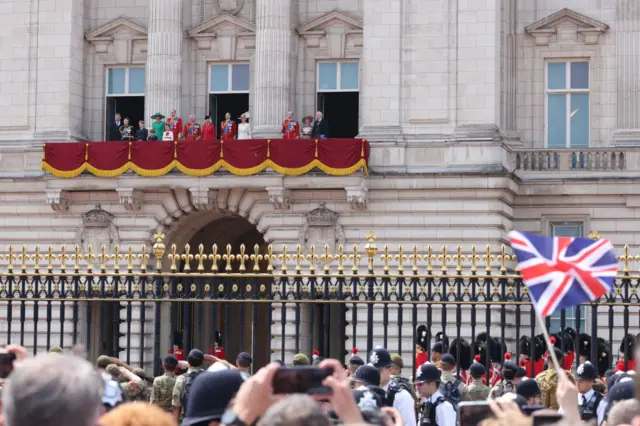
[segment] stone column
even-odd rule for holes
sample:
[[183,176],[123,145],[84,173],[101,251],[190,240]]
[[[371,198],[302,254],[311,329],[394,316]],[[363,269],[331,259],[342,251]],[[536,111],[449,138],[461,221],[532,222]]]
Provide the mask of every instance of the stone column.
[[401,68],[402,36],[402,24],[403,6],[397,4],[402,2],[387,0],[368,0],[363,12],[363,47],[362,56],[360,61],[362,74],[361,78],[360,103],[362,121],[360,129],[360,137],[366,138],[370,141],[391,142],[402,139],[401,122],[401,92],[402,72]]
[[256,47],[254,55],[255,69],[251,71],[255,77],[255,86],[253,92],[255,98],[252,104],[254,109],[251,113],[253,121],[253,137],[280,137],[281,124],[286,115],[287,111],[292,109],[291,100],[291,65],[292,43],[291,0],[256,0]]
[[150,121],[150,116],[159,111],[167,117],[174,108],[179,110],[181,97],[182,59],[182,44],[183,40],[182,21],[182,0],[149,0],[148,50],[146,72],[145,105],[145,114],[146,120]]

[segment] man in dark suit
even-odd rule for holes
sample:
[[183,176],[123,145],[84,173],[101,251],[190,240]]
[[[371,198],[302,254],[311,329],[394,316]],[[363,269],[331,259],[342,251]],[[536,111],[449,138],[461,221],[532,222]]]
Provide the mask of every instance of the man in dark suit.
[[141,141],[146,141],[148,138],[148,131],[145,127],[145,125],[144,121],[140,120],[139,123],[139,128],[136,132],[136,140]]
[[110,124],[109,129],[108,140],[111,141],[119,141],[123,138],[120,132],[120,128],[123,124],[122,119],[121,121],[121,116],[118,112],[115,115],[115,121]]
[[312,138],[327,138],[329,135],[329,128],[328,123],[325,119],[324,121],[322,112],[318,111],[316,114],[316,119],[314,122],[312,132]]

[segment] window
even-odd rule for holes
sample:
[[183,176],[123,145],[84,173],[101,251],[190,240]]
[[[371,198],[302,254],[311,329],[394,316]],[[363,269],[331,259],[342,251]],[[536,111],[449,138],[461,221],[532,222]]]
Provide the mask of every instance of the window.
[[344,91],[359,91],[359,62],[350,61],[348,62],[319,62],[317,70],[317,92]]
[[145,67],[132,67],[130,68],[108,68],[107,75],[107,96],[144,96],[145,90]]
[[[584,234],[584,226],[582,222],[550,222],[550,236],[582,238]],[[577,329],[576,318],[576,308],[574,307],[564,309],[565,315],[565,328],[570,327],[574,329]],[[561,314],[562,310],[558,310],[550,316],[550,332],[555,333],[561,331]],[[582,309],[580,313],[580,330],[585,330],[585,318],[586,310]]]
[[547,62],[546,73],[546,144],[548,148],[585,148],[589,146],[590,105],[589,98],[589,62],[583,61],[569,61],[557,62]]
[[215,64],[210,66],[210,85],[209,87],[210,93],[248,93],[250,86],[250,69],[248,63],[236,63],[232,64]]

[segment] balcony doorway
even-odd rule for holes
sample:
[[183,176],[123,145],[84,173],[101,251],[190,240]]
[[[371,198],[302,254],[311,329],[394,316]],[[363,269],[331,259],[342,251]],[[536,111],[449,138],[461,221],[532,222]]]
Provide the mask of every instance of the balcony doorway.
[[351,92],[318,92],[317,99],[318,110],[322,112],[329,125],[329,137],[334,138],[354,138],[359,132],[359,127],[358,123],[359,117],[359,92],[349,91]]
[[129,124],[134,127],[134,131],[138,130],[140,120],[144,120],[147,127],[150,123],[150,119],[145,121],[144,114],[144,108],[145,100],[144,96],[118,96],[114,97],[107,97],[106,100],[107,107],[106,108],[107,113],[105,119],[105,140],[109,140],[110,134],[109,135],[110,127],[115,119],[115,114],[119,113],[123,121],[127,117],[129,120]]
[[238,123],[240,122],[240,116],[249,110],[249,93],[236,93],[234,94],[210,94],[209,111],[213,122],[216,126],[216,135],[217,139],[221,139],[221,132],[220,123],[225,120],[225,115],[228,111],[231,115],[231,119]]

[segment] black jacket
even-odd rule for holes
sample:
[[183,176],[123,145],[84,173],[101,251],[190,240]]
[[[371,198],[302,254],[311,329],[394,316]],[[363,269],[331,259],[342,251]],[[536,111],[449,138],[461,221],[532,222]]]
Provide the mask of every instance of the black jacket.
[[120,127],[124,125],[122,119],[118,125],[115,121],[112,121],[109,127],[108,140],[111,141],[120,141],[122,137],[121,133],[120,132]]
[[316,119],[316,121],[314,121],[312,132],[312,137],[315,138],[319,138],[323,136],[323,137],[328,138],[329,136],[329,128],[327,120],[323,118],[319,123]]
[[138,128],[136,132],[136,140],[140,141],[144,141],[147,140],[148,136],[148,130],[147,128],[143,128],[143,129]]

